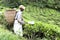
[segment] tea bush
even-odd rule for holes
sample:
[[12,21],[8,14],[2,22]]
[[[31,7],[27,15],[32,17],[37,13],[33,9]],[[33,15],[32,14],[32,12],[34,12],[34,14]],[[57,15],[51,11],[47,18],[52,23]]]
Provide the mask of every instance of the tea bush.
[[25,20],[34,21],[42,21],[46,23],[52,24],[60,26],[60,12],[56,10],[48,8],[42,8],[34,6],[27,5],[25,11],[23,13],[23,17]]
[[4,14],[2,14],[4,13],[0,14],[0,24],[7,26],[8,23],[6,22]]
[[25,38],[21,37],[20,37],[16,35],[11,32],[7,31],[7,29],[1,28],[2,26],[0,24],[0,40],[27,40]]
[[[58,38],[56,37],[60,37],[60,27],[59,27],[56,25],[49,24],[42,22],[37,22],[33,25],[29,24],[25,24],[24,29],[24,34],[27,34],[28,37],[31,38],[39,36],[40,38],[40,36],[43,37],[41,36],[48,38],[49,39],[53,39],[51,40]],[[36,33],[37,33],[37,34],[36,35]],[[42,33],[42,34],[41,35],[41,33]]]

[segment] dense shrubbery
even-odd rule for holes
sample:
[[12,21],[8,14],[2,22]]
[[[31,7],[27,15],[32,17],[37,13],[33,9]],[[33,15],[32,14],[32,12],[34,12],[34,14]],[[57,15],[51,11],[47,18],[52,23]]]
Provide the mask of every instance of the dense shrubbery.
[[0,40],[26,40],[26,39],[13,34],[12,32],[7,31],[7,29],[1,28],[5,26],[0,25],[0,26]]
[[[60,8],[60,0],[27,0],[25,1],[23,0],[23,2],[22,2],[23,4],[25,3],[33,5],[32,4],[39,7],[40,6],[40,7],[51,7],[51,8],[54,8],[57,9]],[[25,2],[23,3],[23,2]]]
[[3,13],[1,13],[0,16],[0,24],[5,25],[5,27],[8,23],[6,21]]
[[19,0],[1,0],[0,3],[4,5],[4,6],[11,7],[11,8],[19,6],[21,4]]
[[4,3],[4,5],[11,7],[16,7],[20,5],[21,4],[30,4],[36,6],[40,7],[38,6],[43,7],[49,7],[57,9],[60,8],[60,0],[1,0],[0,3]]
[[32,25],[30,24],[26,24],[24,27],[24,34],[28,34],[26,35],[30,38],[32,38],[36,37],[34,38],[39,37],[43,37],[41,38],[45,37],[52,40],[57,39],[57,37],[60,37],[60,27],[59,27],[56,25],[49,24],[41,22],[36,22],[36,23]]

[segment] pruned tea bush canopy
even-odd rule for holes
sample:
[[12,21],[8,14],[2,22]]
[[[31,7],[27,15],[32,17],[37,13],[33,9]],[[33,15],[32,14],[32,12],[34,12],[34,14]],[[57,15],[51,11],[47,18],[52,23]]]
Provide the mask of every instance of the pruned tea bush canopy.
[[[27,33],[28,37],[32,36],[30,37],[37,37],[38,35],[38,37],[42,36],[53,39],[57,39],[56,38],[58,35],[60,38],[60,27],[59,27],[56,25],[49,24],[41,22],[37,22],[33,25],[29,24],[27,24],[23,27],[25,28],[24,31],[26,35]],[[36,33],[37,33],[37,34],[36,35]],[[41,34],[42,33],[44,34]]]

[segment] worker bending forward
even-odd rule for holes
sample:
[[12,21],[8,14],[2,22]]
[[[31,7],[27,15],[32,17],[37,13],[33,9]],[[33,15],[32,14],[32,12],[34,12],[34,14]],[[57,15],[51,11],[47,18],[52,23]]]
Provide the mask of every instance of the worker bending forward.
[[22,12],[24,11],[25,7],[22,5],[19,6],[19,11],[17,13],[15,17],[14,25],[13,29],[15,34],[21,36],[23,36],[22,24],[24,24],[24,22],[22,18]]

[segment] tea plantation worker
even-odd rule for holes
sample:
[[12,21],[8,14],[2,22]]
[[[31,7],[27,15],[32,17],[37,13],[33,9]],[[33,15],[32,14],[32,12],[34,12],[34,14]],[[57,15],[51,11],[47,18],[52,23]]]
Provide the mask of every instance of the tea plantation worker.
[[24,22],[22,18],[22,12],[24,11],[25,7],[22,5],[19,6],[19,11],[17,13],[15,17],[14,25],[13,29],[15,34],[20,35],[18,36],[23,36],[22,24],[24,24]]

